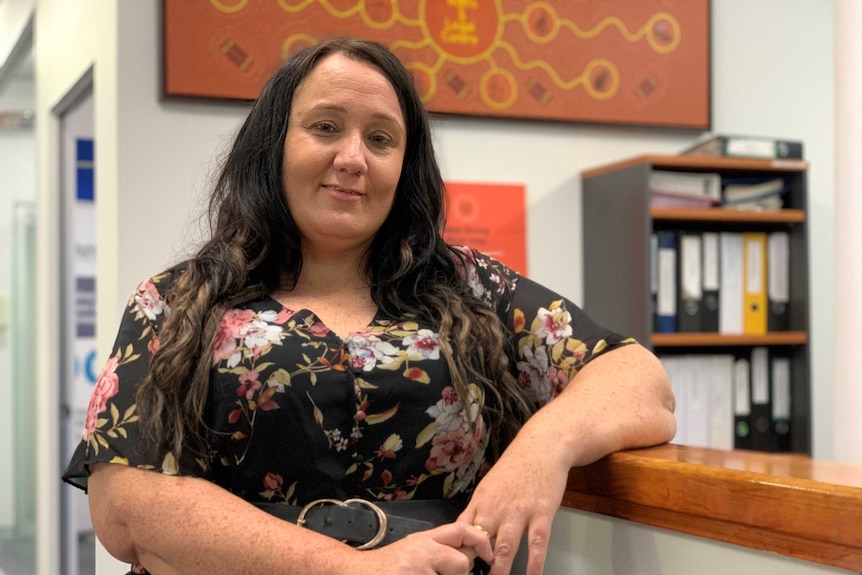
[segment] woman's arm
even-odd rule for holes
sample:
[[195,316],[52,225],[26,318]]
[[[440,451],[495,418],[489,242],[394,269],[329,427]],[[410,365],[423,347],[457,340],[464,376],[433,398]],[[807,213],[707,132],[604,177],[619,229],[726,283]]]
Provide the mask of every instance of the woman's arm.
[[608,454],[619,450],[649,446],[669,441],[675,435],[674,399],[667,374],[657,357],[641,345],[634,344],[624,346],[596,357],[581,369],[562,393],[538,412],[525,426],[519,437],[525,433],[547,439],[554,437],[564,463],[569,467],[587,465]]
[[492,558],[490,543],[484,534],[467,523],[458,522],[409,536],[379,550],[359,551],[330,538],[271,516],[214,484],[199,478],[171,476],[118,464],[96,464],[89,479],[89,496],[91,515],[97,536],[110,553],[119,559],[146,567],[151,573],[162,575],[289,573],[375,575],[382,573],[415,573],[464,575],[477,554],[487,560]]
[[674,400],[667,375],[658,359],[642,346],[634,344],[624,346],[597,356],[580,370],[561,394],[531,417],[501,457],[479,484],[461,519],[484,527],[495,538],[493,575],[503,575],[508,573],[522,536],[527,534],[529,551],[528,575],[539,575],[544,565],[552,521],[560,505],[571,467],[585,465],[615,451],[667,442],[675,435]]

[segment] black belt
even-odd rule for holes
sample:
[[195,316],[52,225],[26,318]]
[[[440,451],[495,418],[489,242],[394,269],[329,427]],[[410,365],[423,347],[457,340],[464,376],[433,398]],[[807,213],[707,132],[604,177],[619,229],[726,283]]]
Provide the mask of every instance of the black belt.
[[303,507],[277,503],[253,503],[258,507],[277,517],[350,544],[359,549],[368,549],[389,544],[413,533],[430,529],[443,524],[454,522],[466,506],[465,502],[445,500],[413,500],[389,502],[368,501],[360,499],[350,499],[343,501],[332,499],[318,499]]

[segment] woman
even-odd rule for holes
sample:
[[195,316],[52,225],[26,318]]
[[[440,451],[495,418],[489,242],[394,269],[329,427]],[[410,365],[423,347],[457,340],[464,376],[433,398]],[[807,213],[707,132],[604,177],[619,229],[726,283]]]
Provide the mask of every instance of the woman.
[[[642,347],[596,325],[573,304],[476,251],[446,245],[441,238],[443,185],[432,147],[427,115],[403,66],[382,45],[334,38],[293,57],[268,83],[237,136],[210,203],[216,224],[211,239],[189,260],[142,284],[129,302],[112,355],[94,391],[84,437],[63,478],[88,490],[93,521],[99,539],[114,556],[154,573],[467,573],[478,556],[494,575],[508,574],[522,535],[528,537],[528,574],[541,574],[553,518],[563,494],[569,469],[620,449],[666,442],[674,435],[673,398],[658,359]],[[353,514],[373,517],[364,535],[352,521]]]

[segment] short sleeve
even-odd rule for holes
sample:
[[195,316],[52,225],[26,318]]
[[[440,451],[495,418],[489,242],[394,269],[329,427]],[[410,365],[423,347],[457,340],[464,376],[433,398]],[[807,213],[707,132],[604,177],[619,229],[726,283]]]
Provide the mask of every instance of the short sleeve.
[[63,475],[63,480],[86,490],[90,467],[93,463],[108,462],[171,471],[164,468],[163,462],[146,462],[142,460],[139,449],[140,433],[138,412],[135,400],[137,388],[148,372],[150,360],[159,347],[158,328],[171,312],[159,288],[166,283],[165,276],[158,276],[141,284],[126,306],[112,352],[100,374],[91,396],[82,437]]
[[581,368],[594,358],[611,350],[637,342],[632,338],[627,338],[600,325],[572,302],[559,294],[517,273],[493,258],[476,251],[464,248],[461,252],[466,255],[466,279],[473,293],[493,307],[508,330],[511,344],[510,366],[519,383],[529,398],[543,405],[558,395]]

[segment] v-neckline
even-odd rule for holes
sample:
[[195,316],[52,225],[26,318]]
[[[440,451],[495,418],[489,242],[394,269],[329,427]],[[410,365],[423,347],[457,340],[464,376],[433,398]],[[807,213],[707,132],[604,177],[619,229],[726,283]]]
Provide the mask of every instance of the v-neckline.
[[342,341],[346,341],[353,336],[370,331],[378,322],[379,317],[381,313],[379,307],[376,308],[374,314],[364,327],[357,330],[353,330],[343,335],[337,332],[320,317],[313,309],[306,307],[302,307],[294,309],[284,304],[272,295],[268,294],[265,298],[278,306],[282,310],[288,312],[292,316],[306,312],[310,318],[314,320],[312,323],[318,323],[327,328],[327,334],[330,334]]

